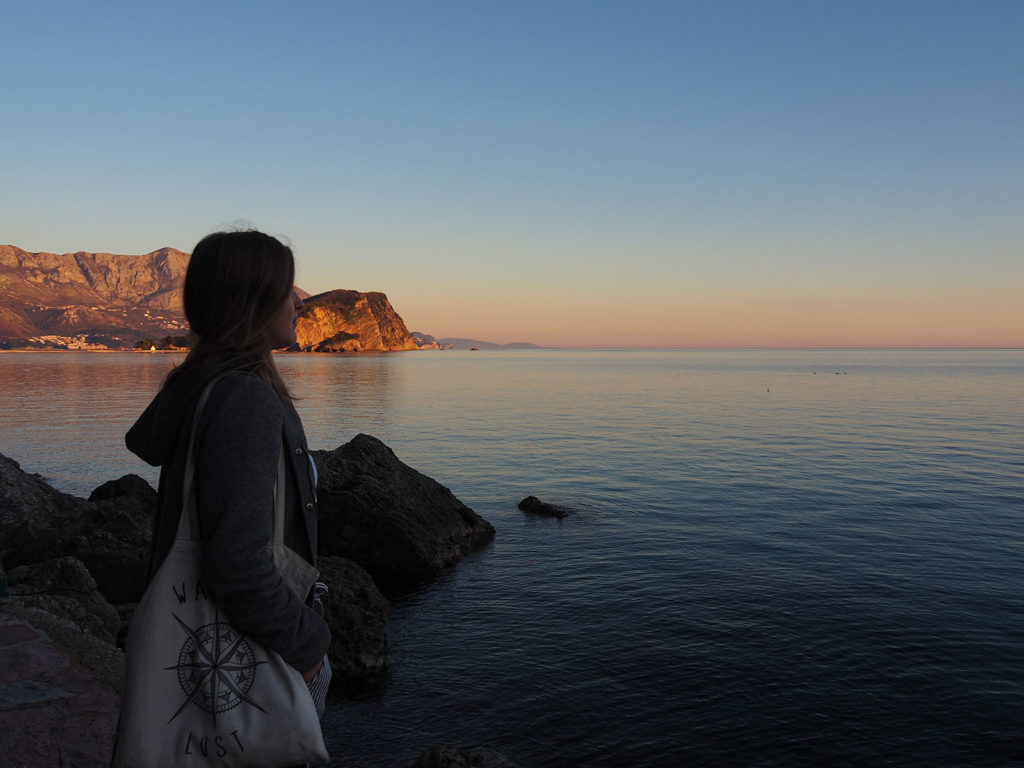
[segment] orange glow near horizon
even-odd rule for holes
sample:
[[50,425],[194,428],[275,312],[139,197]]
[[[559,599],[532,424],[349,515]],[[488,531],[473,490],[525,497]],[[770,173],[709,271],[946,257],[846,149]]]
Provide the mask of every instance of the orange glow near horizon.
[[497,306],[473,306],[472,301],[438,317],[438,328],[421,328],[413,321],[409,330],[420,330],[441,337],[467,337],[500,343],[523,341],[551,347],[628,348],[1024,348],[1024,313],[1012,296],[911,299],[790,299],[733,296],[716,299],[692,298],[667,307],[655,302],[620,301],[613,312],[606,303],[598,306],[565,298],[555,306],[534,306],[525,311]]

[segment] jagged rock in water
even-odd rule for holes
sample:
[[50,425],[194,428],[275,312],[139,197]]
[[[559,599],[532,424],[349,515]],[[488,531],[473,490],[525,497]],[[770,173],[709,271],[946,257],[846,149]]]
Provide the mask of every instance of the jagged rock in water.
[[42,610],[67,619],[83,630],[109,643],[114,644],[120,625],[120,618],[117,611],[97,590],[97,584],[81,561],[72,557],[62,557],[55,559],[11,569],[8,574],[11,595],[22,605]]
[[320,512],[319,549],[321,554],[346,556],[366,569],[386,592],[402,592],[433,578],[445,567],[494,539],[494,528],[454,496],[450,490],[401,462],[385,444],[372,436],[360,434],[334,451],[313,451],[319,474],[318,496]]
[[321,580],[328,584],[329,592],[325,601],[325,618],[330,628],[332,639],[329,655],[333,672],[332,689],[343,689],[353,682],[361,683],[381,677],[386,670],[388,662],[387,634],[386,629],[391,607],[367,572],[354,562],[346,558],[333,556],[321,556],[317,563]]
[[549,517],[564,518],[571,512],[566,508],[541,501],[537,497],[530,495],[519,502],[518,508],[526,513]]
[[296,335],[299,348],[308,351],[355,352],[374,352],[404,350],[413,350],[418,348],[404,322],[391,305],[385,294],[378,292],[363,293],[350,290],[335,290],[308,298],[298,316]]

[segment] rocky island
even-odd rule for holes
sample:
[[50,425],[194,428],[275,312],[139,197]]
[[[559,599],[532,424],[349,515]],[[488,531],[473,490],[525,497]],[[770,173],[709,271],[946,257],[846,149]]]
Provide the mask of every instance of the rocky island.
[[297,346],[301,351],[332,352],[378,352],[419,349],[402,319],[394,309],[383,292],[364,293],[352,290],[335,290],[307,298],[299,314],[296,330]]

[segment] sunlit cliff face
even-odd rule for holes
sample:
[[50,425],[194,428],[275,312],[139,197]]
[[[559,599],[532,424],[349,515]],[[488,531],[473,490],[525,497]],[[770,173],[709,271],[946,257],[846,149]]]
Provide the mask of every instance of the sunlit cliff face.
[[310,299],[301,310],[296,329],[296,339],[300,348],[326,352],[377,352],[418,349],[402,319],[390,304],[385,294],[377,292],[362,292],[340,289],[321,294]]

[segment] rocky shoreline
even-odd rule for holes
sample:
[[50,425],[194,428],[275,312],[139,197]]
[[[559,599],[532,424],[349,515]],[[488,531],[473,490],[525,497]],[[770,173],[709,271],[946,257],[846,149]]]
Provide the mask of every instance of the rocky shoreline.
[[[144,591],[156,492],[143,478],[131,474],[103,484],[86,499],[62,493],[0,453],[0,560],[7,572],[11,602],[0,606],[0,752],[11,767],[108,765],[124,676],[123,641],[134,608]],[[494,528],[440,484],[402,463],[386,445],[369,435],[360,435],[334,450],[313,452],[319,471],[320,542],[318,563],[322,577],[330,586],[326,616],[333,635],[329,656],[335,675],[331,691],[342,692],[382,680],[388,667],[387,626],[392,598],[436,577],[442,570],[494,539]],[[460,766],[515,767],[501,756],[486,750],[433,746],[419,757],[417,768]]]

